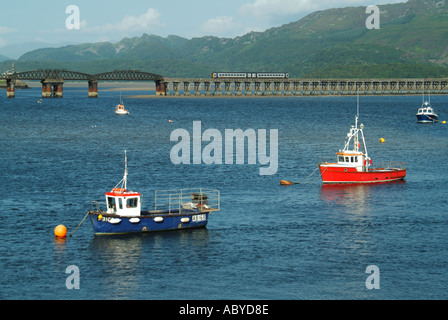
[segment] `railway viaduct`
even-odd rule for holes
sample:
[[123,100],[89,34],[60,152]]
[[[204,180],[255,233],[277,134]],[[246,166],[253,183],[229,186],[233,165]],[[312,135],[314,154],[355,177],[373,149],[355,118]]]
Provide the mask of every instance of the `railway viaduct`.
[[63,70],[51,70],[47,69],[16,73],[10,72],[3,74],[0,78],[6,80],[7,94],[8,99],[15,97],[15,84],[17,80],[33,80],[42,82],[42,98],[63,98],[63,86],[66,81],[88,81],[88,96],[94,98],[98,97],[98,81],[154,81],[156,86],[156,95],[165,96],[254,96],[260,95],[267,96],[307,96],[330,95],[351,95],[355,94],[366,95],[420,94],[427,92],[434,94],[448,94],[448,78],[420,78],[374,79],[306,79],[250,78],[246,79],[236,78],[166,78],[161,75],[133,70],[120,70],[92,75],[85,73]]

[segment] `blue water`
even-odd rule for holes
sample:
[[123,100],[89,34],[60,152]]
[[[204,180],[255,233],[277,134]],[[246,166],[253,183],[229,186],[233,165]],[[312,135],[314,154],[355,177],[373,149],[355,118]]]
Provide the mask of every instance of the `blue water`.
[[[5,91],[0,96],[0,156],[2,183],[0,238],[0,299],[188,299],[270,299],[447,299],[448,230],[446,184],[448,177],[448,125],[438,124],[427,125],[417,124],[415,113],[422,102],[420,97],[361,97],[361,120],[364,124],[369,154],[376,161],[406,161],[408,172],[404,183],[324,188],[317,174],[308,179],[309,183],[285,187],[279,185],[280,180],[300,181],[308,177],[322,160],[333,161],[337,150],[341,149],[356,112],[356,97],[210,99],[183,98],[149,99],[124,99],[131,116],[117,117],[112,111],[119,98],[116,92],[100,92],[99,99],[88,99],[86,90],[65,88],[64,99],[45,100],[39,105],[40,90],[16,91],[16,98],[7,100]],[[71,234],[85,216],[91,200],[103,201],[104,192],[110,190],[122,178],[124,149],[128,152],[129,188],[143,193],[146,208],[151,207],[154,190],[203,186],[221,189],[221,212],[211,216],[207,229],[128,236],[95,236],[87,219],[71,238],[56,240],[52,231],[59,224],[65,224]],[[170,141],[170,134],[176,127],[192,131],[193,121],[202,121],[202,129],[273,129],[279,129],[279,169],[275,176],[259,176],[260,165],[172,165],[169,152],[176,143]],[[80,289],[70,290],[66,286],[66,268],[73,265],[79,268]],[[448,96],[432,96],[432,103],[442,120],[448,120]],[[366,268],[372,264],[379,268],[380,289],[368,290]],[[378,142],[382,136],[387,143]]]

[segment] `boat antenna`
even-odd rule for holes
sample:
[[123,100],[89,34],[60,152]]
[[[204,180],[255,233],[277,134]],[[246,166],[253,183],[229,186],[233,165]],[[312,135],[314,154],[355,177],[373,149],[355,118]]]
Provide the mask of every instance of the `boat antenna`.
[[121,188],[123,188],[123,186],[126,191],[127,189],[127,177],[128,173],[127,168],[127,153],[125,149],[125,166],[123,179],[116,185],[114,189],[117,188],[121,183]]
[[359,89],[357,92],[357,117],[359,117]]
[[127,177],[128,173],[127,168],[127,153],[125,149],[125,168],[123,180],[124,182],[124,189],[127,190]]
[[423,87],[422,100],[422,104],[424,104],[425,100],[424,102],[425,88],[425,81],[423,81]]

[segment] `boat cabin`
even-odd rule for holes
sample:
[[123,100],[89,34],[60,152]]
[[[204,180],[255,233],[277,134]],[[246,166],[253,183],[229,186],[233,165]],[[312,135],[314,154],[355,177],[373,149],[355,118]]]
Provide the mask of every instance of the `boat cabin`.
[[359,152],[353,152],[346,151],[342,152],[339,152],[335,155],[337,155],[337,163],[339,166],[346,167],[355,167],[358,171],[362,171],[371,164],[371,160],[369,159],[369,163],[367,163],[366,159],[367,159],[363,153]]
[[115,188],[110,192],[105,192],[107,207],[107,214],[115,214],[121,216],[128,217],[132,217],[141,216],[141,194],[136,192],[128,191],[123,188]]
[[417,114],[420,115],[435,115],[435,114],[434,110],[430,107],[424,107],[426,108],[421,108],[419,109]]
[[338,163],[339,164],[355,166],[359,165],[363,165],[364,157],[365,156],[361,153],[352,154],[346,153],[337,153]]

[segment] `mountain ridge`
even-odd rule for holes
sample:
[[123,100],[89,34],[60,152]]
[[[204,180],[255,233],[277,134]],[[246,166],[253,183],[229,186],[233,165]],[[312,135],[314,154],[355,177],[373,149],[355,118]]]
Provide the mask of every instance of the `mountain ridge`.
[[30,51],[20,57],[16,63],[16,69],[37,67],[42,68],[61,68],[93,73],[123,69],[137,69],[161,74],[170,77],[209,77],[212,71],[277,71],[288,72],[293,77],[319,76],[324,77],[366,77],[393,76],[389,70],[393,65],[397,76],[431,76],[444,77],[448,76],[448,4],[446,0],[410,0],[404,3],[379,5],[381,21],[380,30],[368,30],[365,24],[367,18],[366,7],[352,7],[328,9],[314,12],[299,20],[277,27],[270,28],[262,32],[252,32],[233,38],[221,38],[213,36],[207,36],[188,39],[173,35],[166,37],[144,34],[140,37],[125,38],[116,43],[104,42],[65,46],[60,48],[46,48]]

